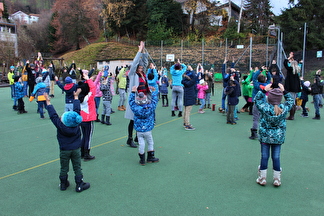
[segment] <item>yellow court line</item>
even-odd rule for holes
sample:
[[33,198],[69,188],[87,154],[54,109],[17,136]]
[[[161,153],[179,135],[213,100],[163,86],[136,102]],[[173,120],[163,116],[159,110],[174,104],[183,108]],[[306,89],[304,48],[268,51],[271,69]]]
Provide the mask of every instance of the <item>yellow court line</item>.
[[[32,170],[46,165],[57,161],[60,159],[58,158],[41,164],[22,170],[8,175],[1,177],[0,176],[0,180],[13,176],[18,175],[16,174],[24,173],[24,172]],[[122,136],[124,137],[117,138],[113,140],[100,144],[97,145],[92,148],[96,148],[113,142],[126,138],[128,136]],[[175,119],[162,123],[154,127],[158,127],[172,122],[178,120],[182,118],[175,118]],[[194,113],[190,115],[197,114],[195,113]]]

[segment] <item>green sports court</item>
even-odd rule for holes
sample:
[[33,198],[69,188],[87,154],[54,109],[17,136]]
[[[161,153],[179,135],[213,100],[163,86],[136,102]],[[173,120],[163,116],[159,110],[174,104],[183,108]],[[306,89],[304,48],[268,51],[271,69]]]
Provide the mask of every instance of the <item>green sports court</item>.
[[[257,171],[260,158],[260,145],[258,141],[249,139],[252,117],[246,113],[240,113],[237,125],[226,125],[226,116],[217,111],[221,101],[222,84],[216,84],[212,104],[216,104],[216,112],[209,109],[203,114],[197,114],[198,106],[193,107],[191,121],[196,131],[184,131],[182,118],[171,117],[171,107],[164,107],[159,103],[156,113],[156,126],[152,132],[155,143],[155,155],[161,162],[140,167],[137,149],[126,146],[128,120],[124,119],[124,111],[117,111],[119,95],[114,96],[113,107],[116,112],[111,115],[111,127],[95,122],[91,154],[97,157],[94,161],[82,162],[84,181],[91,184],[91,188],[80,193],[75,192],[74,174],[71,166],[69,177],[71,185],[65,192],[59,190],[59,151],[55,128],[46,114],[46,119],[42,121],[36,112],[37,104],[24,98],[27,114],[18,115],[12,108],[13,102],[10,98],[10,87],[0,88],[0,134],[1,138],[0,177],[0,215],[7,216],[39,216],[86,215],[147,216],[151,215],[172,216],[187,215],[191,216],[214,215],[324,215],[323,161],[324,148],[323,135],[323,120],[312,120],[314,110],[311,97],[307,105],[310,109],[310,118],[300,118],[300,111],[296,112],[295,120],[287,122],[287,132],[286,141],[281,148],[282,184],[279,188],[272,186],[272,164],[269,160],[267,186],[256,185]],[[64,96],[59,88],[55,85],[55,97],[51,101],[59,114],[64,112]],[[240,109],[244,103],[244,99],[240,97]]]

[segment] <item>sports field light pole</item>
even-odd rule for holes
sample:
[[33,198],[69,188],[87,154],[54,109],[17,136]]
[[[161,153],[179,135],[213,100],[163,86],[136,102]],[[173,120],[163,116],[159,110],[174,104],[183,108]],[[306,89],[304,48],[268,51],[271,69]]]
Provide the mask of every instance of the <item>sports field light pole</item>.
[[252,37],[250,37],[250,58],[249,67],[249,71],[252,67]]
[[302,71],[302,76],[304,76],[305,64],[305,56],[306,42],[307,27],[307,23],[305,23],[304,26],[304,34],[303,49],[303,56],[302,60],[303,58]]
[[271,25],[267,28],[270,30],[274,30],[274,29],[278,31],[277,38],[277,64],[280,70],[281,70],[281,66],[280,53],[280,28],[279,26]]
[[163,64],[162,60],[163,52],[163,40],[161,40],[161,47],[160,60],[160,66],[162,69]]

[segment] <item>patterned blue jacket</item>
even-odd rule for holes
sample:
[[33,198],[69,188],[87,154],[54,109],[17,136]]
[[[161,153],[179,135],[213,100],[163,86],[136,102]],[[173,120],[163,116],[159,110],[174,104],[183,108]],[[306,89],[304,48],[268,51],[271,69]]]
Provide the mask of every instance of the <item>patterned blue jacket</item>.
[[24,88],[22,83],[18,82],[16,82],[14,83],[15,89],[15,98],[18,99],[23,98],[25,96],[23,88]]
[[130,107],[134,114],[134,129],[139,132],[147,132],[153,130],[154,126],[154,114],[157,104],[158,100],[157,95],[158,91],[154,91],[153,93],[152,91],[152,95],[151,104],[139,105],[135,103],[135,93],[133,92],[130,94],[129,99],[129,103]]
[[286,116],[292,107],[294,103],[294,101],[289,92],[285,92],[284,96],[286,100],[284,104],[277,105],[282,109],[282,113],[276,117],[274,110],[274,106],[266,102],[266,95],[260,90],[255,97],[255,102],[256,106],[260,113],[259,134],[259,140],[261,143],[274,144],[283,144],[285,140],[286,128]]

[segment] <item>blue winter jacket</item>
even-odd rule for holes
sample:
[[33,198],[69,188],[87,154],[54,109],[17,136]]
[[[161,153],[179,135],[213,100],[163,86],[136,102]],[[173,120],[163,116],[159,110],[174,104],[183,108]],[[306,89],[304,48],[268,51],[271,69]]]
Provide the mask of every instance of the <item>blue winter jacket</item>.
[[[59,116],[56,112],[53,106],[54,105],[48,105],[47,108],[50,118],[53,123],[57,129],[57,137],[60,148],[60,150],[72,150],[77,149],[81,147],[81,132],[80,127],[79,125],[75,127],[68,127],[63,124]],[[76,113],[80,114],[80,101],[78,100],[74,100],[73,103],[73,111],[78,112]]]
[[160,92],[163,94],[168,94],[168,90],[169,82],[167,77],[165,76],[163,76],[160,80]]
[[74,99],[74,92],[77,91],[77,84],[71,83],[70,83],[63,85],[60,81],[56,81],[56,83],[59,87],[60,88],[65,92],[65,102],[66,104],[70,104],[73,103]]
[[[222,73],[223,83],[223,87],[226,88],[228,84],[228,82],[230,78],[230,74],[228,73],[226,73],[226,64],[222,64]],[[231,68],[234,68],[235,63],[233,61],[231,64]]]
[[284,92],[285,94],[284,96],[286,100],[284,104],[277,105],[282,109],[282,113],[276,117],[274,110],[274,105],[265,102],[266,96],[263,91],[259,91],[255,97],[255,102],[256,106],[260,113],[259,128],[259,140],[261,143],[274,144],[283,144],[285,140],[286,128],[286,116],[292,107],[294,103],[294,101],[289,92]]
[[262,91],[261,86],[265,86],[271,83],[271,77],[270,72],[267,72],[266,75],[266,82],[264,83],[262,83],[258,81],[258,77],[261,73],[261,71],[259,70],[255,72],[252,76],[253,85],[254,87],[252,93],[252,100],[254,103],[254,99],[257,93],[258,93],[261,89]]
[[152,92],[151,104],[139,105],[135,103],[135,93],[133,92],[130,94],[129,99],[129,103],[130,107],[134,114],[134,129],[139,132],[147,132],[153,130],[154,126],[154,115],[158,100],[157,95],[157,91]]
[[43,82],[39,82],[41,83],[37,83],[31,95],[32,96],[34,97],[37,96],[37,100],[39,101],[43,101],[44,99],[44,97],[40,97],[40,96],[44,96],[44,94],[46,91],[46,84]]
[[182,79],[182,83],[184,87],[184,91],[183,104],[185,106],[191,106],[195,104],[196,102],[197,95],[196,88],[196,83],[197,77],[194,71],[187,71],[186,74],[187,75],[191,78],[189,79],[185,77]]
[[18,82],[16,82],[14,83],[15,91],[15,98],[18,99],[23,98],[25,95],[24,91],[24,87],[22,83]]

